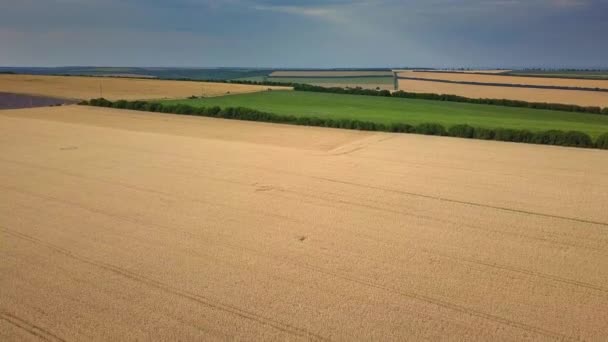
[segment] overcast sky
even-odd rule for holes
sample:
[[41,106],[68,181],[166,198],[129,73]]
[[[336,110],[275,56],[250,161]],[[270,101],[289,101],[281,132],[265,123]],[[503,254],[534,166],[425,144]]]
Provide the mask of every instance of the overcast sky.
[[384,67],[388,66],[457,67],[608,67],[608,0],[308,0],[6,0],[0,0],[0,66],[55,66],[78,65],[119,66],[206,66],[293,67]]

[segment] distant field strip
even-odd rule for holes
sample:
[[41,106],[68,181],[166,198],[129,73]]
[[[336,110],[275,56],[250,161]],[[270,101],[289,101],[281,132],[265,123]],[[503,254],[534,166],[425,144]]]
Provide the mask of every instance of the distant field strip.
[[414,70],[410,69],[398,70],[400,69],[396,69],[392,72],[424,72],[445,73],[449,73],[472,74],[501,74],[511,72],[511,70],[507,69],[490,69],[486,70],[482,69],[468,70],[426,70],[418,69]]
[[174,81],[151,79],[118,78],[106,77],[51,76],[29,75],[0,75],[0,89],[5,92],[73,99],[88,99],[102,97],[115,100],[122,99],[128,100],[145,99],[184,98],[191,96],[217,96],[229,94],[248,93],[262,91],[269,89],[280,89],[287,90],[292,88],[284,87],[274,87],[254,85],[205,82]]
[[390,76],[394,75],[392,71],[275,71],[270,74],[269,77],[335,77],[367,77]]
[[468,124],[477,127],[523,129],[534,131],[540,131],[553,129],[565,131],[576,130],[586,133],[593,137],[608,132],[608,116],[546,110],[436,101],[398,98],[306,92],[294,92],[275,91],[271,92],[227,96],[203,99],[168,101],[161,101],[167,104],[186,104],[192,106],[244,107],[277,114],[337,119],[346,119],[367,121],[386,124],[395,123],[417,124],[431,122],[449,126],[460,124]]
[[366,89],[377,89],[394,90],[394,77],[378,76],[357,76],[337,77],[333,76],[329,77],[289,77],[285,76],[279,77],[268,77],[256,76],[258,77],[253,77],[238,79],[245,81],[251,81],[262,82],[266,81],[282,83],[291,83],[308,84],[326,87],[348,87],[353,88],[360,87]]
[[539,71],[535,70],[525,71],[526,70],[520,71],[515,70],[507,73],[508,75],[515,76],[540,77],[563,78],[593,79],[601,79],[608,80],[608,70],[604,71]]
[[505,99],[518,100],[532,102],[557,103],[585,106],[608,107],[608,93],[606,92],[575,90],[523,88],[504,86],[505,87],[495,86],[477,85],[437,82],[426,80],[421,80],[399,79],[399,89],[408,92],[421,93],[448,94],[461,96],[470,98]]
[[286,77],[271,77],[265,78],[269,81],[278,82],[295,83],[318,84],[324,84],[328,83],[337,84],[344,84],[348,85],[353,84],[393,84],[393,77],[374,76],[364,77],[357,76],[347,77]]
[[411,72],[404,72],[398,73],[398,77],[409,77],[414,78],[440,80],[456,82],[470,82],[492,84],[499,84],[539,86],[572,88],[601,89],[608,89],[608,80],[577,79],[567,78],[562,79],[558,78],[536,77],[497,75],[469,74],[460,73],[430,72],[424,72],[415,71]]
[[513,87],[526,88],[549,89],[574,90],[597,91],[608,92],[608,88],[593,88],[571,87],[564,86],[542,85],[525,84],[501,83],[492,83],[469,81],[457,81],[441,79],[424,78],[412,77],[399,76],[398,79],[419,80],[424,81],[437,82],[458,84],[481,85],[486,86]]

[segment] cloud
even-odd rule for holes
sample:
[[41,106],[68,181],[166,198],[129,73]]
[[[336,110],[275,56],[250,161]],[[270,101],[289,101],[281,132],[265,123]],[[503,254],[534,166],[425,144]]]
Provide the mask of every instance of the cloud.
[[254,5],[253,8],[258,11],[266,11],[300,16],[305,17],[324,20],[337,23],[345,21],[344,12],[338,5],[332,4],[328,5],[307,6],[295,5]]
[[329,21],[334,22],[341,22],[344,18],[340,15],[340,11],[338,9],[329,7],[308,7],[300,6],[270,5],[257,5],[253,7],[259,11],[268,11],[302,16],[312,18],[320,19]]
[[608,0],[177,0],[32,0],[0,1],[0,46],[10,47],[0,52],[0,64],[111,64],[250,66],[299,67],[409,66],[486,66],[599,65],[608,61],[608,47],[604,41],[608,26],[605,16],[608,11]]

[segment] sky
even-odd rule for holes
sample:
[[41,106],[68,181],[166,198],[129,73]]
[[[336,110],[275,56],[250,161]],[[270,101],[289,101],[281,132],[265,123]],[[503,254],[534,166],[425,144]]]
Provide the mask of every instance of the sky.
[[0,66],[129,66],[318,68],[352,67],[512,67],[589,68],[608,67],[608,0],[284,0],[0,0]]

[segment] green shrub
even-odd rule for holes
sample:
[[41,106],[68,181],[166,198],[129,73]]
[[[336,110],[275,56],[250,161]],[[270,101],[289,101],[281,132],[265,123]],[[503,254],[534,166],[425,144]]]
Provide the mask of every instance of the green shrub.
[[604,107],[601,112],[601,114],[608,115],[608,107]]
[[595,114],[601,114],[601,108],[599,107],[586,107],[583,112]]
[[563,146],[582,147],[593,147],[594,145],[592,140],[590,136],[585,133],[576,131],[569,131],[564,134],[564,139]]
[[220,113],[221,109],[219,106],[214,106],[209,108],[207,114],[212,116],[216,116]]
[[175,113],[177,105],[162,105],[161,110],[161,112],[166,113]]
[[415,128],[415,132],[420,134],[431,135],[446,135],[446,131],[445,129],[442,125],[434,123],[424,123],[417,125]]
[[464,124],[460,125],[457,125],[450,127],[448,131],[448,135],[453,137],[472,138],[474,137],[475,132],[475,128],[471,126]]
[[602,149],[608,149],[608,133],[605,133],[601,135],[596,139],[595,147]]
[[508,129],[499,128],[494,130],[494,135],[493,139],[498,141],[521,142],[529,142],[533,139],[534,135],[532,132],[524,130]]
[[107,100],[104,98],[97,98],[99,99],[94,99],[90,100],[90,105],[94,106],[103,107],[112,107],[113,103],[111,101]]
[[473,138],[477,139],[490,140],[494,139],[495,133],[493,130],[484,128],[477,128],[474,130],[474,134]]
[[411,125],[407,124],[399,123],[392,123],[394,124],[390,124],[387,130],[391,132],[408,133],[416,132],[415,131],[415,127]]
[[565,133],[561,131],[553,130],[546,131],[536,132],[533,137],[531,142],[539,144],[554,145],[563,145],[565,142]]
[[[147,102],[140,101],[136,101],[126,102],[125,100],[124,105],[126,107],[122,107],[124,108],[132,110],[143,110],[146,103]],[[116,106],[116,103],[114,103],[114,106]],[[121,101],[116,101],[119,102]]]
[[125,100],[117,100],[119,101],[115,101],[112,106],[114,108],[122,109],[127,108],[127,101]]
[[190,115],[195,113],[195,108],[192,107],[187,105],[181,104],[180,104],[175,107],[173,107],[173,109],[172,113]]
[[152,112],[160,112],[162,108],[162,105],[158,103],[150,102],[147,103],[146,102],[142,108],[142,110]]

